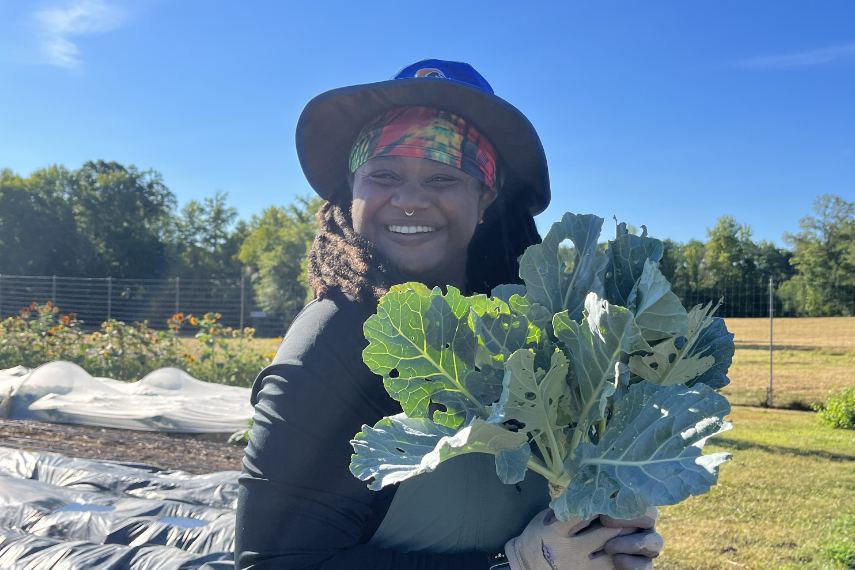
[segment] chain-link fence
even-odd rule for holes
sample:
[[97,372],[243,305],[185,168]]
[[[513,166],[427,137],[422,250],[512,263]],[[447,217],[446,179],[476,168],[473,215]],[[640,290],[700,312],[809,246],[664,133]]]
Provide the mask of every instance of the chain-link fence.
[[770,311],[776,317],[784,317],[827,316],[832,317],[855,316],[855,286],[829,284],[820,291],[803,289],[797,280],[778,283],[771,280],[749,279],[725,280],[717,285],[693,288],[674,285],[672,289],[687,308],[700,304],[722,302],[716,315],[725,318],[761,318],[770,316]]
[[[726,390],[733,403],[759,405],[770,402],[769,387],[774,383],[774,406],[803,407],[823,401],[829,391],[855,384],[855,287],[837,287],[824,292],[834,305],[813,298],[808,301],[826,309],[821,318],[805,317],[805,306],[798,290],[756,281],[726,283],[717,288],[694,289],[675,287],[675,292],[687,308],[699,304],[723,302],[715,315],[725,318],[729,330],[734,333],[737,350],[730,376],[733,382]],[[306,292],[300,283],[292,283],[293,294],[284,293],[293,301],[288,315],[267,312],[258,304],[249,278],[211,280],[171,279],[130,279],[43,277],[0,275],[0,317],[12,316],[32,303],[51,301],[64,313],[76,313],[86,329],[95,330],[109,317],[128,323],[148,321],[151,328],[165,329],[167,321],[174,313],[202,315],[208,312],[220,312],[224,326],[255,328],[257,337],[281,337],[304,301]]]
[[[111,318],[128,323],[148,321],[150,328],[165,329],[169,318],[176,313],[192,314],[201,316],[209,312],[221,313],[223,326],[255,328],[258,337],[274,337],[283,335],[293,315],[282,315],[266,311],[256,302],[250,278],[226,279],[127,279],[0,275],[0,318],[16,315],[20,310],[34,302],[41,304],[50,301],[64,313],[76,313],[84,328],[92,330],[99,328],[102,322]],[[302,285],[296,282],[291,285],[293,298],[301,305],[306,293]]]

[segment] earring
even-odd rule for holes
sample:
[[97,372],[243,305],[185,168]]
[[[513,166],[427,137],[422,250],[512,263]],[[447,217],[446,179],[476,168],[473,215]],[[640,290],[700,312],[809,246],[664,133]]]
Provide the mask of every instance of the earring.
[[484,221],[483,218],[478,222],[479,225],[483,224]]

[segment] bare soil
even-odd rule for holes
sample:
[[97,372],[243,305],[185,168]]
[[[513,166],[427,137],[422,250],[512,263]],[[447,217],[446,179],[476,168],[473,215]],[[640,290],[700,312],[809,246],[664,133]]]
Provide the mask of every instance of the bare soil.
[[0,423],[0,446],[43,452],[51,452],[79,458],[103,460],[199,473],[227,470],[240,470],[244,450],[242,446],[224,443],[229,435],[217,434],[171,434],[18,420],[2,419]]

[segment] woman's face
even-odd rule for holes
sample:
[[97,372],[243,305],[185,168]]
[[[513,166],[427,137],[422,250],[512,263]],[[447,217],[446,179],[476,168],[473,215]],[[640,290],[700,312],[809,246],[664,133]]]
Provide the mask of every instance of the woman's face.
[[354,174],[352,216],[355,231],[370,241],[408,279],[422,282],[431,287],[449,285],[464,289],[468,246],[485,209],[496,198],[496,189],[485,190],[479,180],[453,167],[427,159],[404,157],[376,157],[361,165]]

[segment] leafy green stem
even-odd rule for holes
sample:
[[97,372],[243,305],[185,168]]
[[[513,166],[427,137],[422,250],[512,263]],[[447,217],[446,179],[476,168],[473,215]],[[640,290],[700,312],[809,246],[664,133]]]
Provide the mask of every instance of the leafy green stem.
[[580,421],[580,423],[573,429],[573,434],[569,448],[568,456],[572,457],[574,454],[576,449],[581,441],[581,437],[584,431],[582,428],[585,423],[584,421]]
[[532,457],[528,460],[527,467],[533,471],[541,475],[549,481],[554,484],[560,480],[563,473],[556,473],[545,465],[545,464],[535,457]]
[[597,421],[597,433],[599,438],[602,438],[607,426],[607,423],[605,418],[603,418]]
[[556,440],[554,433],[551,429],[546,430],[549,442],[549,446],[548,453],[551,457],[552,469],[553,472],[559,475],[563,472],[562,457],[561,458],[560,448]]

